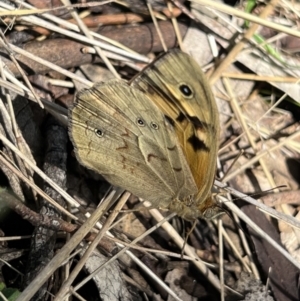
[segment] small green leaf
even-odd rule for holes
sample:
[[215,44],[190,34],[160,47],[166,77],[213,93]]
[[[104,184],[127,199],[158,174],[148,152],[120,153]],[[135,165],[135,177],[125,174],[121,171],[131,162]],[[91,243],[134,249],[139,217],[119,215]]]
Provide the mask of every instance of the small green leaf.
[[[0,289],[1,293],[5,296],[7,300],[11,301],[15,301],[21,293],[21,292],[14,288],[6,288],[4,283],[2,281],[0,284]],[[0,295],[0,301],[4,301],[4,300]]]

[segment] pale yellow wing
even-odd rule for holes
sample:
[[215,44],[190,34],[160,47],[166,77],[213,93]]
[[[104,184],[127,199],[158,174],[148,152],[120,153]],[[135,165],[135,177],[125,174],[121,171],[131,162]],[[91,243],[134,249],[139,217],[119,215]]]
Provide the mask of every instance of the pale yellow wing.
[[168,123],[161,112],[146,95],[136,88],[130,87],[124,81],[110,81],[102,84],[96,84],[90,89],[78,93],[74,106],[69,110],[69,133],[74,146],[77,159],[83,165],[101,174],[112,184],[124,188],[139,197],[150,201],[154,206],[167,208],[172,200],[176,198],[184,198],[197,192],[197,188],[173,129]]
[[208,82],[204,74],[198,64],[188,55],[178,50],[171,50],[148,66],[131,81],[131,85],[137,87],[146,93],[167,117],[174,126],[181,145],[198,188],[198,193],[196,199],[197,205],[200,210],[202,205],[203,210],[212,205],[210,198],[211,190],[215,174],[219,135],[219,121],[217,107]]

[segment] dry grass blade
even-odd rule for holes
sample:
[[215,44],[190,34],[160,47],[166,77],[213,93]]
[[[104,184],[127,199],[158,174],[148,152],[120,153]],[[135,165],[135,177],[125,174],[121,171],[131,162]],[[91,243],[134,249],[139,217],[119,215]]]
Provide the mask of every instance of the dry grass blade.
[[162,287],[172,296],[177,300],[180,300],[176,294],[163,282],[145,265],[140,262],[140,260],[135,257],[129,250],[130,247],[133,246],[140,240],[154,231],[168,220],[172,218],[176,214],[172,214],[165,218],[164,218],[156,225],[148,230],[142,235],[131,242],[131,243],[124,247],[123,244],[118,243],[119,246],[123,249],[103,264],[102,266],[97,269],[89,276],[83,281],[74,287],[74,290],[76,290],[86,283],[86,282],[92,278],[94,274],[98,273],[99,271],[100,270],[114,261],[118,258],[124,253],[126,253],[135,263],[139,265],[140,268]]
[[257,17],[251,14],[243,12],[243,11],[232,8],[230,6],[219,3],[209,0],[193,0],[191,1],[196,2],[201,5],[217,9],[217,10],[233,15],[260,25],[275,29],[276,30],[296,37],[300,37],[300,33],[296,30],[291,29],[276,23],[267,21],[263,18]]
[[249,203],[257,207],[268,214],[269,215],[281,220],[296,228],[300,228],[300,222],[295,218],[282,213],[264,204],[259,202],[251,197],[240,192],[231,187],[229,187],[225,184],[218,181],[215,181],[215,185],[220,188],[224,189],[231,194],[239,198],[244,200]]
[[296,139],[300,136],[300,132],[295,132],[295,133],[291,135],[287,138],[286,139],[282,139],[278,144],[271,148],[263,151],[261,151],[254,157],[250,160],[244,165],[237,169],[233,172],[227,175],[225,179],[222,180],[225,182],[226,182],[235,177],[236,175],[250,167],[257,162],[263,157],[272,152],[278,149],[292,141]]
[[223,72],[222,75],[222,77],[224,77],[236,79],[250,80],[257,81],[270,81],[274,82],[276,81],[280,82],[295,83],[299,83],[299,79],[292,77],[285,77],[263,76],[259,76],[252,74],[244,74],[246,73],[241,74],[233,73],[229,73]]
[[[222,73],[235,59],[235,58],[239,52],[243,49],[247,42],[247,41],[251,39],[251,38],[257,30],[259,25],[257,24],[253,24],[248,30],[248,31],[244,33],[244,39],[234,46],[232,50],[230,52],[214,72],[211,76],[210,79],[211,84],[213,84],[218,80]],[[279,1],[280,0],[271,0],[260,15],[260,19],[264,19],[270,14],[271,14],[274,8]]]
[[[95,2],[92,2],[81,4],[64,5],[64,6],[46,9],[31,9],[25,10],[27,9],[20,9],[13,11],[9,12],[5,11],[6,12],[0,12],[0,17],[7,16],[18,16],[31,15],[42,14],[48,12],[52,12],[58,10],[62,10],[66,8],[79,8],[86,7],[99,6],[99,2],[93,1]],[[103,5],[109,3],[110,3],[114,0],[109,0],[107,1],[102,1],[101,4]],[[23,5],[25,3],[18,1],[14,1]]]
[[73,215],[68,211],[60,205],[58,204],[50,197],[36,185],[33,183],[18,170],[6,159],[1,155],[0,156],[0,162],[5,165],[15,173],[13,174],[15,174],[20,177],[20,179],[26,183],[30,186],[41,196],[46,199],[47,199],[47,201],[55,207],[61,212],[73,219],[75,220],[79,219],[77,217]]
[[[219,281],[208,268],[205,264],[203,264],[194,251],[191,247],[187,245],[184,246],[184,242],[182,238],[174,229],[169,223],[164,223],[163,225],[162,223],[162,228],[168,233],[172,239],[178,246],[180,248],[184,247],[184,252],[189,256],[194,259],[195,259],[193,262],[198,269],[204,274],[208,276],[207,277],[211,284],[217,288],[218,289],[220,289],[220,285]],[[153,209],[150,212],[157,221],[160,222],[163,220],[163,216],[157,210]]]
[[102,238],[106,233],[106,232],[118,214],[118,210],[121,210],[124,205],[128,199],[129,195],[129,193],[127,193],[121,198],[116,207],[114,212],[110,215],[106,222],[101,229],[94,240],[90,245],[86,251],[84,255],[78,263],[77,265],[67,279],[56,296],[56,300],[61,300],[63,299],[65,294],[69,291],[69,288],[83,267],[86,261],[93,251],[95,249]]
[[[62,28],[40,18],[33,16],[28,17],[22,17],[23,20],[32,24],[46,28],[52,31],[77,40],[92,45],[101,47],[106,50],[115,53],[122,55],[129,58],[137,59],[143,62],[149,62],[149,60],[142,55],[138,55],[132,52],[128,52],[121,49],[112,45],[96,40],[90,39],[81,35],[66,29]],[[2,7],[8,10],[14,10],[15,8],[5,3],[0,3],[0,7]],[[50,18],[60,24],[62,19],[51,16]],[[80,28],[73,24],[66,24],[74,28],[74,25],[78,32]]]
[[31,283],[22,293],[17,300],[29,301],[33,297],[36,292],[41,286],[54,272],[57,268],[61,266],[61,265],[70,254],[79,244],[82,240],[91,230],[105,212],[110,204],[111,200],[113,196],[111,194],[102,204],[98,209],[93,212],[93,213],[88,219],[72,237],[69,241],[56,255],[49,263],[45,268]]
[[[117,72],[113,66],[107,58],[103,52],[100,47],[94,46],[95,49],[97,53],[101,58],[105,64],[112,73],[117,79],[120,79],[120,75]],[[88,29],[85,25],[81,20],[76,11],[72,10],[71,14],[74,19],[78,24],[79,27],[82,31],[88,38],[92,40],[94,39],[92,35],[90,33]],[[71,5],[70,1],[66,0],[64,0],[61,2],[65,4],[65,6],[71,6]]]
[[224,198],[224,204],[234,212],[248,225],[253,228],[256,232],[257,233],[267,241],[275,248],[281,252],[285,257],[299,269],[300,269],[300,263],[294,258],[283,248],[277,244],[265,233],[254,223],[253,223],[251,219],[246,216],[248,215],[243,214],[234,204],[230,202],[226,202]]
[[50,185],[60,193],[66,200],[66,201],[70,202],[70,204],[76,207],[79,207],[79,204],[72,198],[62,189],[55,183],[50,179],[46,177],[46,176],[36,165],[32,164],[32,162],[28,160],[28,158],[21,153],[13,144],[2,135],[0,133],[0,140],[4,143],[19,156],[39,175],[40,175],[42,179],[46,180],[49,185]]

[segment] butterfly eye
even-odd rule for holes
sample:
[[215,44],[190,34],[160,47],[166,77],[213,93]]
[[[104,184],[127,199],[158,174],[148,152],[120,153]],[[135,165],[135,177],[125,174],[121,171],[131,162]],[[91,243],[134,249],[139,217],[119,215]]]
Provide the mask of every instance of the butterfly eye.
[[182,93],[185,98],[191,98],[193,96],[193,92],[192,88],[187,84],[183,83],[181,85],[180,83],[179,89],[181,93]]
[[157,123],[153,122],[151,122],[150,125],[152,129],[157,130],[158,130],[159,127]]
[[143,119],[139,118],[137,118],[137,124],[140,126],[145,126],[145,123]]
[[100,129],[96,129],[94,130],[96,135],[100,138],[103,137],[103,133]]

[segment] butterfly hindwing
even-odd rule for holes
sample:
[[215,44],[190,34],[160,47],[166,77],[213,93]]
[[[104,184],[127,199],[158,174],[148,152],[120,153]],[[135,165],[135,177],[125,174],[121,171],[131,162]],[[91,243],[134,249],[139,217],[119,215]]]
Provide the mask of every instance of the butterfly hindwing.
[[75,150],[76,156],[81,164],[100,173],[111,183],[128,190],[137,196],[150,201],[156,206],[168,207],[172,199],[195,194],[198,190],[173,130],[161,112],[144,93],[139,90],[129,86],[124,82],[115,80],[104,83],[96,84],[90,89],[80,92],[74,105],[70,112],[70,121],[69,131]]

